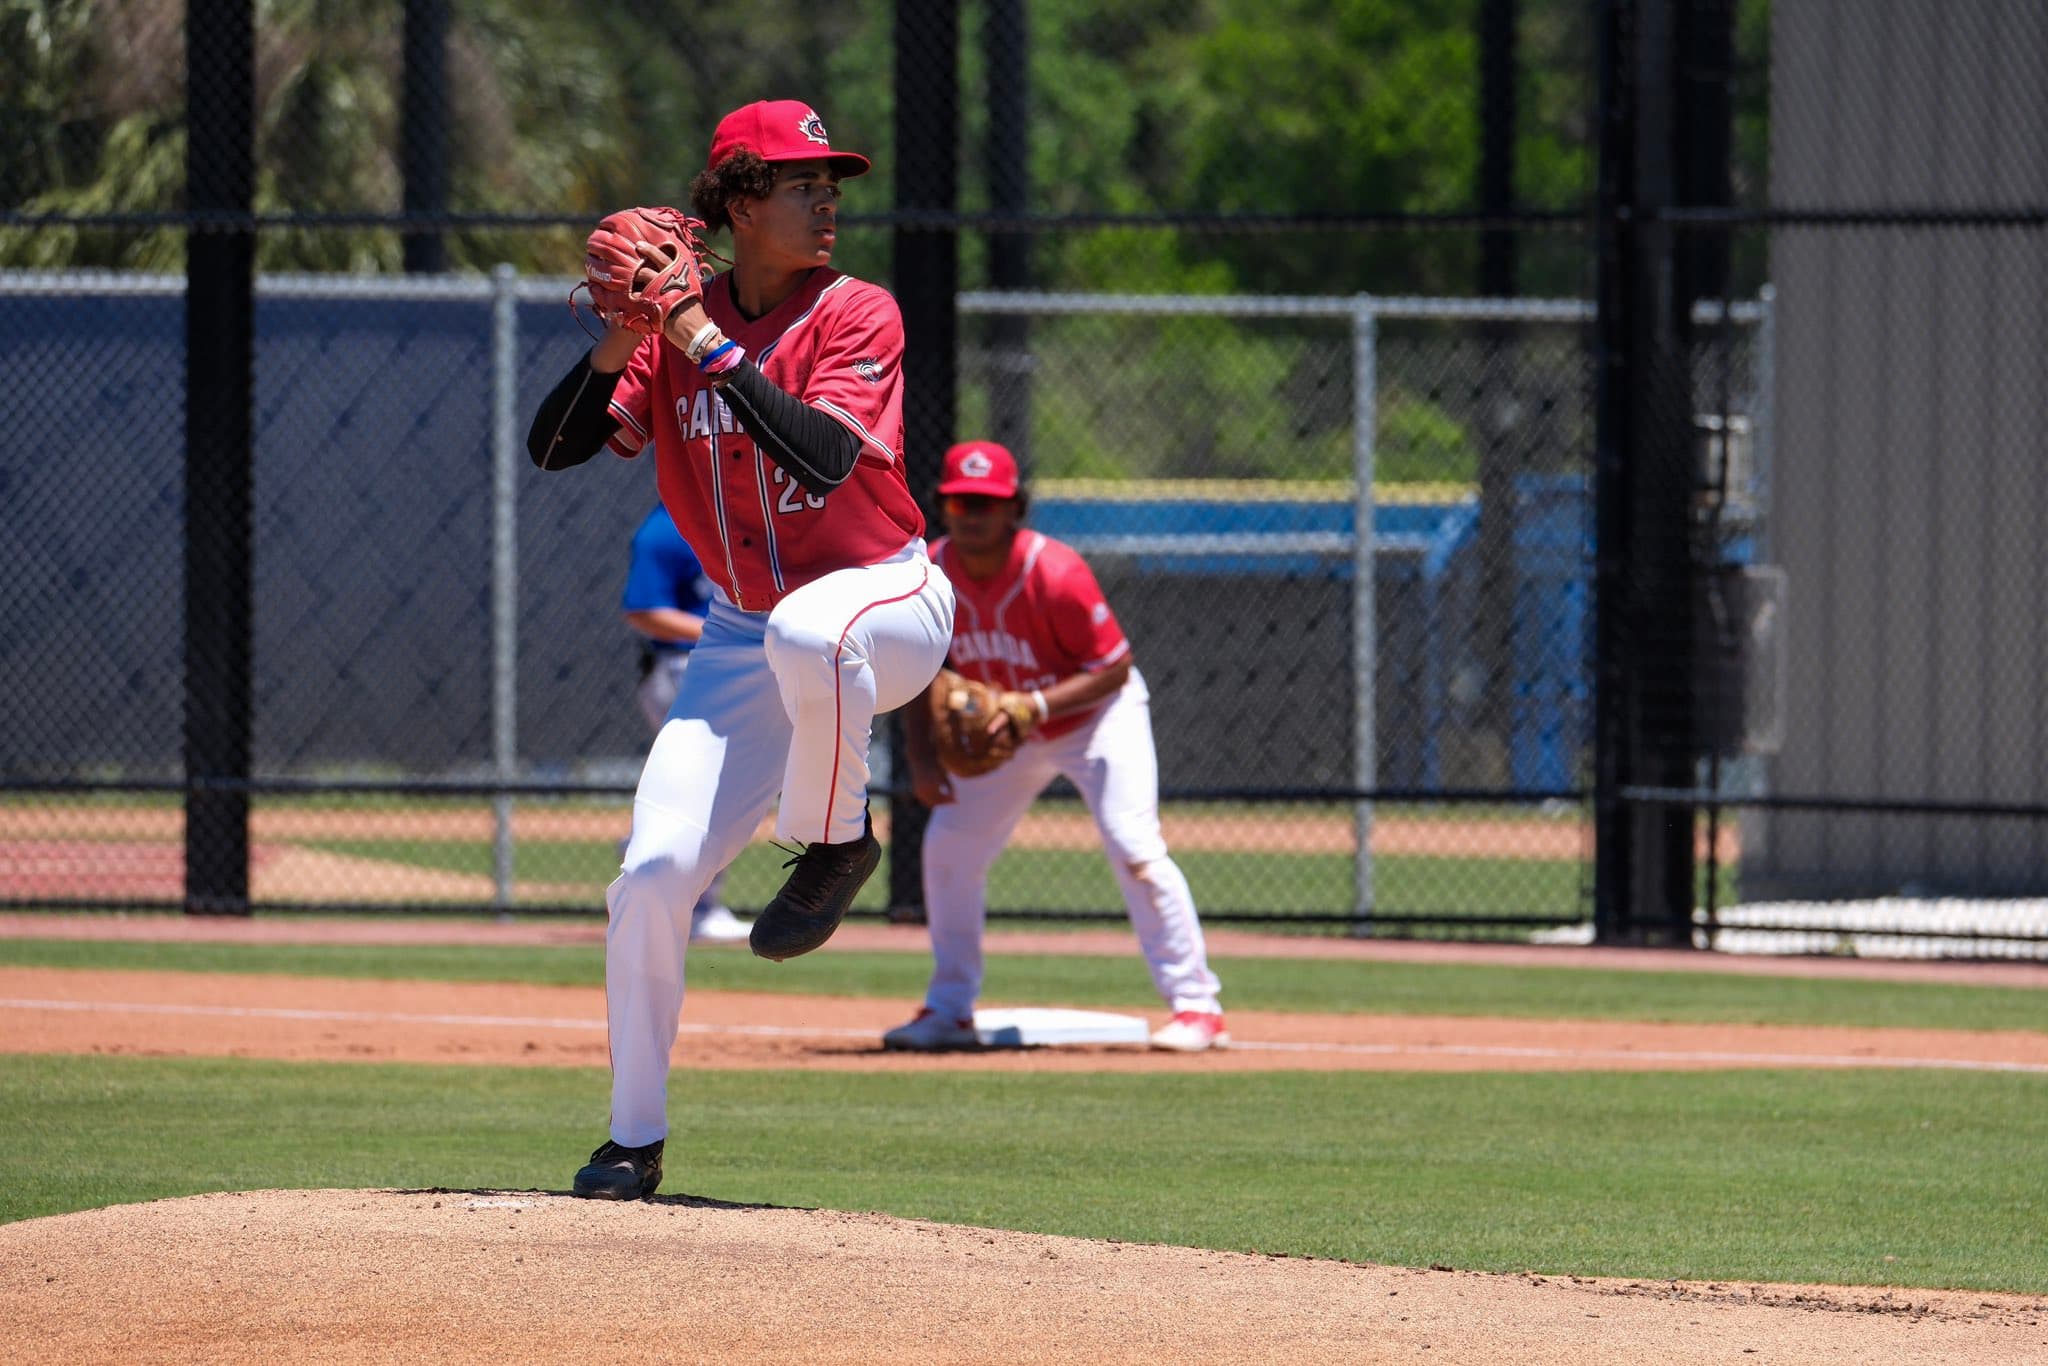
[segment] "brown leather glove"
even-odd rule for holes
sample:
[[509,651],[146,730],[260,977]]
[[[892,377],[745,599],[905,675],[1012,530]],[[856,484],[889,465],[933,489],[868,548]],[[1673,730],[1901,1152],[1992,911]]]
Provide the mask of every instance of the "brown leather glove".
[[950,669],[941,669],[936,685],[928,694],[934,740],[941,765],[955,776],[970,777],[988,773],[1011,759],[1038,722],[1038,711],[1028,694],[1001,691],[988,684],[967,678]]

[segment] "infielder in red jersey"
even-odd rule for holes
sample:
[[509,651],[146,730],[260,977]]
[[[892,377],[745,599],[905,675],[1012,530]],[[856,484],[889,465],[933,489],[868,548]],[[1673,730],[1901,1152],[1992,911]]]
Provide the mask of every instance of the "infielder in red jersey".
[[[866,815],[872,718],[922,695],[943,661],[954,609],[951,587],[927,557],[923,520],[902,471],[902,324],[887,291],[831,269],[841,182],[870,168],[866,157],[833,148],[818,115],[798,101],[748,104],[719,122],[705,170],[691,185],[692,206],[710,230],[731,229],[732,269],[706,278],[673,269],[688,254],[622,238],[602,223],[587,248],[586,279],[660,298],[659,323],[608,314],[608,331],[539,406],[528,448],[542,470],[580,464],[606,448],[623,457],[653,448],[662,500],[714,586],[703,633],[641,774],[621,873],[609,888],[606,975],[612,1090],[609,1138],[574,1179],[578,1196],[643,1198],[660,1183],[670,1049],[678,1032],[691,908],[716,874],[739,853],[779,794],[778,835],[805,844],[786,883],[751,927],[753,952],[778,961],[815,949],[831,935],[881,856]],[[617,259],[621,243],[647,260],[630,282],[600,272],[594,263]]]
[[1134,666],[1131,649],[1089,566],[1073,548],[1020,524],[1028,505],[1011,452],[992,442],[968,442],[948,450],[938,490],[950,535],[934,544],[933,557],[954,585],[957,607],[948,664],[965,676],[1028,699],[1040,718],[1008,763],[975,777],[952,777],[939,764],[927,706],[905,711],[911,777],[918,797],[934,808],[923,842],[923,886],[934,967],[923,1006],[913,1020],[883,1035],[889,1049],[931,1050],[977,1046],[973,1015],[982,980],[987,879],[991,866],[1031,804],[1055,776],[1064,775],[1078,790],[1095,820],[1156,987],[1173,1017],[1151,1036],[1155,1047],[1192,1052],[1228,1043],[1217,980],[1207,964],[1204,938],[1187,881],[1169,854],[1159,824],[1157,764],[1146,685]]

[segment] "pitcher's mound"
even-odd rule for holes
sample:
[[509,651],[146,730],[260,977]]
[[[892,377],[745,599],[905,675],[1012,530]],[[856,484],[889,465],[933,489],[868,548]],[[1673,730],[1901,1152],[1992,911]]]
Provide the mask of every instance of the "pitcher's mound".
[[0,1228],[0,1355],[13,1362],[142,1361],[673,1361],[1328,1362],[1679,1362],[1808,1359],[1872,1361],[2048,1361],[2048,1305],[2016,1297],[1966,1293],[1620,1282],[1442,1272],[1031,1235],[828,1211],[740,1206],[676,1195],[628,1205],[585,1202],[550,1193],[458,1191],[272,1191],[207,1195],[21,1222]]

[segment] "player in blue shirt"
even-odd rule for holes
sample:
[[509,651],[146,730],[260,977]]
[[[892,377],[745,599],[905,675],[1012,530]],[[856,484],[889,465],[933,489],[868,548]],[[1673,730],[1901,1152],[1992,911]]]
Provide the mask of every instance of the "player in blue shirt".
[[[640,636],[642,647],[638,701],[651,731],[658,734],[677,693],[692,650],[702,634],[710,597],[710,583],[696,554],[682,537],[664,507],[658,502],[643,520],[632,539],[631,562],[620,604],[627,624]],[[723,870],[712,881],[693,909],[691,941],[734,944],[749,939],[750,927],[721,902]]]

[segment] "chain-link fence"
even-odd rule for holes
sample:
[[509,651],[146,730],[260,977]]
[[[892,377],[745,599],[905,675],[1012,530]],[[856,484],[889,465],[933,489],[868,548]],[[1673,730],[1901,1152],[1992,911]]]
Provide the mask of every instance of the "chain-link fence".
[[[2032,952],[2048,935],[2048,717],[2034,685],[2048,659],[2038,462],[2042,188],[2032,147],[2045,22],[2020,0],[1991,0],[1965,22],[1931,0],[1621,0],[1111,12],[1067,0],[859,3],[823,17],[777,0],[734,13],[417,0],[340,10],[198,0],[186,10],[31,0],[1,34],[21,80],[0,199],[6,580],[0,593],[0,903],[599,910],[646,736],[633,702],[637,646],[617,610],[628,537],[655,494],[639,464],[536,477],[519,445],[536,400],[583,347],[559,277],[597,213],[634,201],[679,202],[723,110],[757,96],[801,95],[877,165],[850,188],[839,265],[895,290],[911,337],[908,464],[921,497],[956,435],[1002,439],[1024,457],[1037,527],[1083,549],[1101,578],[1152,688],[1168,839],[1207,919],[1411,933],[1821,948],[1876,927],[1938,952]],[[1079,803],[1056,786],[997,865],[993,912],[1112,917],[1121,900]],[[877,915],[914,887],[917,815],[878,738],[879,813],[912,817],[859,909]],[[773,893],[781,855],[757,841],[727,883],[741,908]]]
[[[1006,317],[1029,325],[1035,524],[1090,556],[1158,694],[1160,766],[1191,856],[1215,861],[1207,892],[1219,915],[1339,913],[1388,925],[1461,912],[1558,923],[1578,918],[1577,825],[1514,808],[1576,802],[1589,738],[1586,445],[1579,409],[1585,304],[1535,301],[1008,294],[963,295],[963,319]],[[630,703],[634,646],[614,611],[626,535],[653,495],[644,470],[584,481],[530,479],[522,437],[525,399],[573,359],[583,339],[562,317],[569,279],[522,280],[505,270],[488,279],[264,277],[258,281],[252,747],[257,782],[322,789],[456,783],[627,796],[645,737]],[[150,698],[175,691],[180,665],[176,431],[145,389],[105,412],[99,473],[141,504],[113,536],[85,537],[108,496],[56,467],[18,489],[31,531],[13,619],[40,666],[9,743],[23,777],[178,783],[182,728]],[[274,881],[271,840],[256,842],[259,900],[564,904],[572,877],[536,875],[563,856],[502,801],[438,841],[469,884],[406,873],[406,818],[328,811],[323,843],[389,846],[350,875]],[[58,352],[88,358],[126,345],[175,370],[178,277],[0,274],[0,297]],[[1514,613],[1500,659],[1485,657],[1475,605],[1491,589],[1470,438],[1503,401],[1557,414],[1551,423],[1511,423],[1529,452],[1503,543]],[[590,847],[580,894],[595,903],[623,814],[616,800],[570,824]],[[1160,374],[1219,372],[1250,353],[1265,360],[1197,414]],[[962,407],[998,407],[1018,364],[966,351]],[[1232,454],[1274,445],[1260,428],[1293,420],[1293,460],[1253,479]],[[54,443],[72,423],[67,394],[21,404],[21,426]],[[1491,819],[1448,829],[1427,807],[1452,792],[1487,793]],[[176,896],[175,860],[165,848],[129,895]],[[1551,848],[1558,876],[1523,891],[1522,844]],[[1087,908],[1018,883],[1004,909]],[[1464,861],[1432,889],[1405,865],[1417,856]],[[1086,477],[1103,450],[1122,453],[1144,478]],[[71,580],[108,595],[79,620],[61,589]],[[44,810],[53,841],[99,818]],[[1354,790],[1397,798],[1373,842],[1378,802],[1343,801]],[[1313,402],[1285,403],[1281,379],[1302,373]],[[1753,304],[1734,313],[1751,328],[1766,316]],[[299,829],[320,828],[299,801]]]

